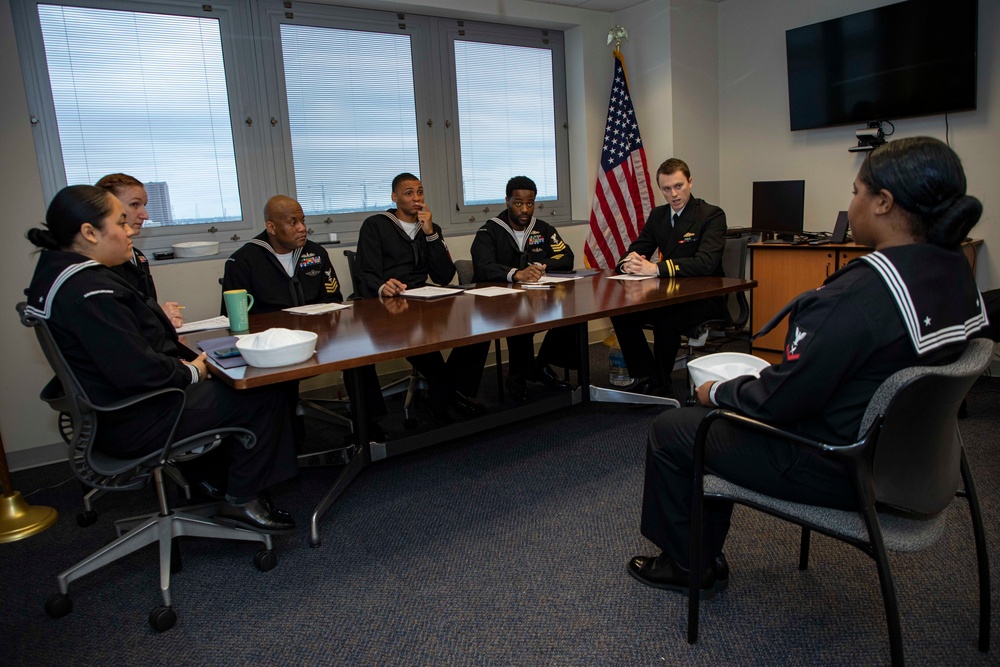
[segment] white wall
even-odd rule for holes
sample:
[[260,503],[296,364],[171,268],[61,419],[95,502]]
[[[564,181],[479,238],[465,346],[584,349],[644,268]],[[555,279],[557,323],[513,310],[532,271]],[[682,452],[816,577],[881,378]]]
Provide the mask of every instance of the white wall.
[[649,167],[656,206],[665,203],[653,177],[659,164],[671,157],[682,158],[690,166],[694,180],[693,191],[696,196],[716,204],[719,200],[719,129],[717,29],[718,3],[703,0],[651,0],[615,14],[613,19],[629,31],[630,40],[622,45],[633,100]]
[[[761,180],[806,179],[805,225],[808,230],[831,231],[839,210],[847,210],[852,183],[864,155],[847,152],[848,147],[856,144],[854,126],[790,132],[789,121],[784,33],[788,29],[888,4],[896,0],[847,0],[812,2],[793,0],[727,0],[719,4],[719,74],[721,202],[731,222],[749,225],[752,181]],[[1000,4],[994,0],[980,0],[978,110],[948,115],[951,144],[962,159],[969,179],[969,192],[984,202],[984,217],[971,234],[986,241],[978,258],[977,277],[981,290],[1000,287],[1000,266],[995,254],[1000,247],[1000,230],[996,225],[1000,186],[1000,50],[996,47],[1000,29]],[[945,116],[930,117],[895,121],[895,138],[922,135],[945,139]]]

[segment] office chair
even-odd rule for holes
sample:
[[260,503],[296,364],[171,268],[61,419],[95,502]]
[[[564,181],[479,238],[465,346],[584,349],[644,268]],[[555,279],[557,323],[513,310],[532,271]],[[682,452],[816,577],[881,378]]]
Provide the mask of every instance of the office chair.
[[[456,269],[458,284],[463,285],[473,284],[474,280],[474,266],[471,259],[459,259],[454,262]],[[494,346],[496,375],[498,399],[501,403],[505,403],[505,394],[503,386],[503,378],[501,348],[501,339],[494,339]]]
[[[381,387],[382,396],[386,398],[405,392],[403,408],[404,414],[404,427],[410,430],[415,429],[418,425],[415,417],[411,416],[411,412],[416,394],[420,389],[426,389],[426,381],[415,369],[411,368],[411,372],[406,376],[394,380]],[[344,254],[347,259],[353,289],[352,293],[348,296],[348,300],[361,299],[357,287],[360,281],[360,277],[357,265],[357,251],[343,250]]]
[[[991,593],[990,573],[983,520],[973,478],[962,444],[956,418],[959,406],[974,382],[991,362],[994,346],[992,341],[982,338],[973,340],[958,361],[939,367],[915,367],[901,370],[883,382],[866,410],[856,443],[844,446],[827,445],[726,410],[712,410],[699,426],[694,452],[695,499],[691,519],[691,563],[701,563],[703,497],[728,500],[802,526],[799,569],[807,569],[811,532],[818,532],[856,547],[875,561],[881,586],[893,665],[905,664],[897,599],[886,550],[917,551],[933,545],[944,532],[947,509],[956,495],[965,497],[969,503],[977,556],[980,610],[978,648],[983,652],[990,651]],[[704,472],[705,444],[712,425],[724,422],[780,439],[840,463],[853,484],[860,511],[844,511],[780,500],[748,489]],[[697,642],[699,606],[698,577],[692,577],[689,592],[688,643]]]
[[[686,349],[675,361],[674,371],[685,367],[687,360],[697,355],[697,350],[717,349],[723,342],[744,337],[740,336],[749,321],[750,310],[746,292],[735,292],[726,295],[726,310],[724,318],[712,319],[701,323],[686,335],[687,341]],[[745,278],[747,249],[750,239],[749,234],[736,237],[726,237],[722,261],[724,277]],[[749,353],[750,336],[745,336]]]
[[[60,436],[67,445],[71,445],[74,432],[70,405],[60,391],[50,397],[44,390],[41,398],[49,404],[51,408],[58,413],[58,421],[57,425]],[[76,514],[76,522],[81,527],[88,527],[96,523],[98,514],[93,505],[96,499],[106,494],[106,490],[101,488],[88,488],[86,484],[81,484],[84,490],[83,501],[83,509]],[[164,471],[177,485],[187,500],[191,500],[191,487],[180,471],[169,461]]]
[[[180,419],[186,397],[183,389],[169,388],[145,393],[105,406],[98,406],[91,402],[56,344],[46,321],[25,312],[25,302],[16,305],[22,324],[33,329],[47,360],[57,376],[43,389],[42,398],[62,414],[67,414],[70,431],[70,465],[75,475],[87,486],[105,491],[123,491],[141,488],[152,478],[159,506],[158,513],[120,521],[118,538],[58,575],[59,592],[48,599],[45,605],[46,613],[53,618],[60,618],[71,612],[73,605],[68,593],[70,583],[152,543],[159,544],[160,568],[160,587],[163,604],[150,613],[149,622],[156,631],[166,631],[177,622],[170,591],[170,574],[180,568],[179,553],[175,538],[189,536],[261,542],[265,548],[256,553],[253,562],[259,571],[271,570],[277,563],[270,536],[245,529],[220,525],[197,513],[214,511],[214,505],[173,510],[168,503],[164,483],[164,469],[171,462],[193,459],[219,446],[225,438],[233,438],[242,446],[250,448],[256,445],[256,438],[251,431],[236,427],[214,429],[174,442],[173,435]],[[161,451],[125,459],[109,455],[95,446],[101,416],[127,410],[148,400],[163,397],[176,400],[178,410],[174,425]],[[61,429],[66,421],[60,416]]]

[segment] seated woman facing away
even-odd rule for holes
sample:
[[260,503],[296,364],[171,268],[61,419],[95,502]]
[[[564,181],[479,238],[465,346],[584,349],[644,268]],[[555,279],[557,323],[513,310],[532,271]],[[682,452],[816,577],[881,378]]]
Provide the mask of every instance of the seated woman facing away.
[[[689,537],[692,496],[692,448],[700,421],[716,405],[824,442],[844,444],[855,442],[866,407],[880,384],[896,371],[916,365],[942,365],[958,359],[970,339],[989,323],[968,262],[958,247],[983,213],[980,201],[966,195],[966,178],[957,154],[937,139],[921,137],[897,140],[874,150],[865,160],[855,180],[848,216],[854,240],[876,250],[828,277],[823,286],[797,296],[764,330],[790,317],[782,361],[765,369],[757,379],[751,376],[703,384],[696,390],[700,406],[666,411],[655,419],[648,439],[641,532],[662,551],[658,556],[637,556],[628,561],[627,572],[643,583],[660,589],[687,591],[691,565],[695,566],[704,598],[728,582],[729,569],[722,552],[733,504],[705,499],[703,563],[689,563]],[[810,452],[756,433],[739,430],[727,423],[713,429],[705,449],[706,470],[742,486],[790,501],[848,510],[857,509],[850,482],[833,464]]]
[[[131,260],[133,253],[131,238],[136,232],[128,223],[123,204],[106,189],[81,184],[62,189],[53,199],[46,214],[46,229],[30,229],[26,236],[41,251],[30,286],[25,290],[29,312],[47,320],[55,341],[92,401],[101,406],[148,391],[169,387],[184,388],[187,401],[174,439],[181,439],[215,427],[236,426],[247,428],[257,436],[256,446],[250,449],[235,445],[231,446],[226,499],[215,516],[220,522],[274,534],[295,530],[291,515],[275,508],[264,491],[267,487],[295,476],[297,463],[292,440],[291,417],[284,389],[265,388],[239,392],[209,379],[204,354],[189,362],[181,359],[177,334],[166,314],[153,300],[145,297],[112,268]],[[168,404],[147,400],[133,415],[101,417],[97,446],[111,456],[136,456],[162,449],[174,421],[176,400]]]

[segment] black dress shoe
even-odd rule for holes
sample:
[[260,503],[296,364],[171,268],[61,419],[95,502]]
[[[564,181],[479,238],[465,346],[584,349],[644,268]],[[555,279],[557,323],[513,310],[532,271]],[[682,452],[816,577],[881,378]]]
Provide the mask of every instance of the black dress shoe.
[[266,510],[272,514],[277,518],[294,524],[294,520],[292,516],[289,512],[277,508],[274,504],[270,496],[266,491],[263,491],[258,494],[258,498],[264,506]]
[[649,385],[650,379],[646,376],[642,376],[638,377],[632,378],[630,383],[624,386],[615,387],[616,389],[632,393],[645,393],[645,392]]
[[208,480],[201,480],[192,486],[192,496],[191,500],[195,502],[213,502],[220,501],[225,499],[225,490]]
[[555,371],[547,364],[538,364],[536,367],[536,372],[531,381],[545,385],[554,388],[562,390],[569,390],[572,388],[570,384],[559,377]]
[[273,535],[289,533],[295,531],[295,523],[291,518],[285,519],[281,518],[267,508],[266,504],[259,497],[244,505],[236,505],[226,502],[221,504],[214,517],[217,522],[228,525]]
[[452,404],[463,417],[470,419],[488,414],[489,410],[484,405],[460,392],[456,391],[452,400]]
[[[690,571],[678,565],[664,555],[656,557],[650,556],[635,556],[628,562],[627,569],[630,575],[645,585],[660,589],[687,593],[689,585]],[[714,572],[710,567],[703,575],[700,583],[699,599],[704,600],[710,600],[716,594]]]
[[506,388],[509,394],[513,399],[524,402],[530,400],[531,396],[525,379],[522,375],[509,371],[506,380]]
[[715,579],[715,588],[716,592],[727,589],[729,585],[729,578],[730,570],[726,559],[725,554],[721,553],[714,558],[711,564],[712,573]]
[[669,398],[673,398],[671,388],[662,386],[654,380],[648,377],[640,377],[635,380],[629,385],[621,389],[632,393]]

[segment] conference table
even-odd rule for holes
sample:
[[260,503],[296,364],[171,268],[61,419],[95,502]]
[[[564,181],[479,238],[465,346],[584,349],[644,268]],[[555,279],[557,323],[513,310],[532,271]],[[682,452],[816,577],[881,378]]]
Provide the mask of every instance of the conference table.
[[[319,520],[359,472],[376,461],[499,427],[520,420],[591,401],[652,404],[677,407],[675,400],[590,386],[587,321],[748,290],[756,286],[753,280],[717,277],[660,278],[632,281],[614,279],[614,270],[593,273],[582,271],[571,279],[542,289],[514,286],[518,293],[490,297],[466,293],[431,299],[401,297],[352,301],[348,308],[318,315],[298,315],[283,311],[249,316],[251,333],[278,327],[316,332],[318,336],[316,353],[306,362],[277,368],[243,367],[224,369],[209,361],[213,377],[239,390],[305,378],[337,370],[349,373],[370,364],[516,335],[543,331],[559,326],[577,325],[580,362],[576,389],[491,412],[484,416],[383,442],[370,442],[363,396],[353,396],[356,439],[353,454],[311,516],[310,545],[320,546]],[[198,341],[219,336],[219,330],[185,334],[181,342],[194,351]],[[479,283],[476,287],[509,286],[505,284]]]

